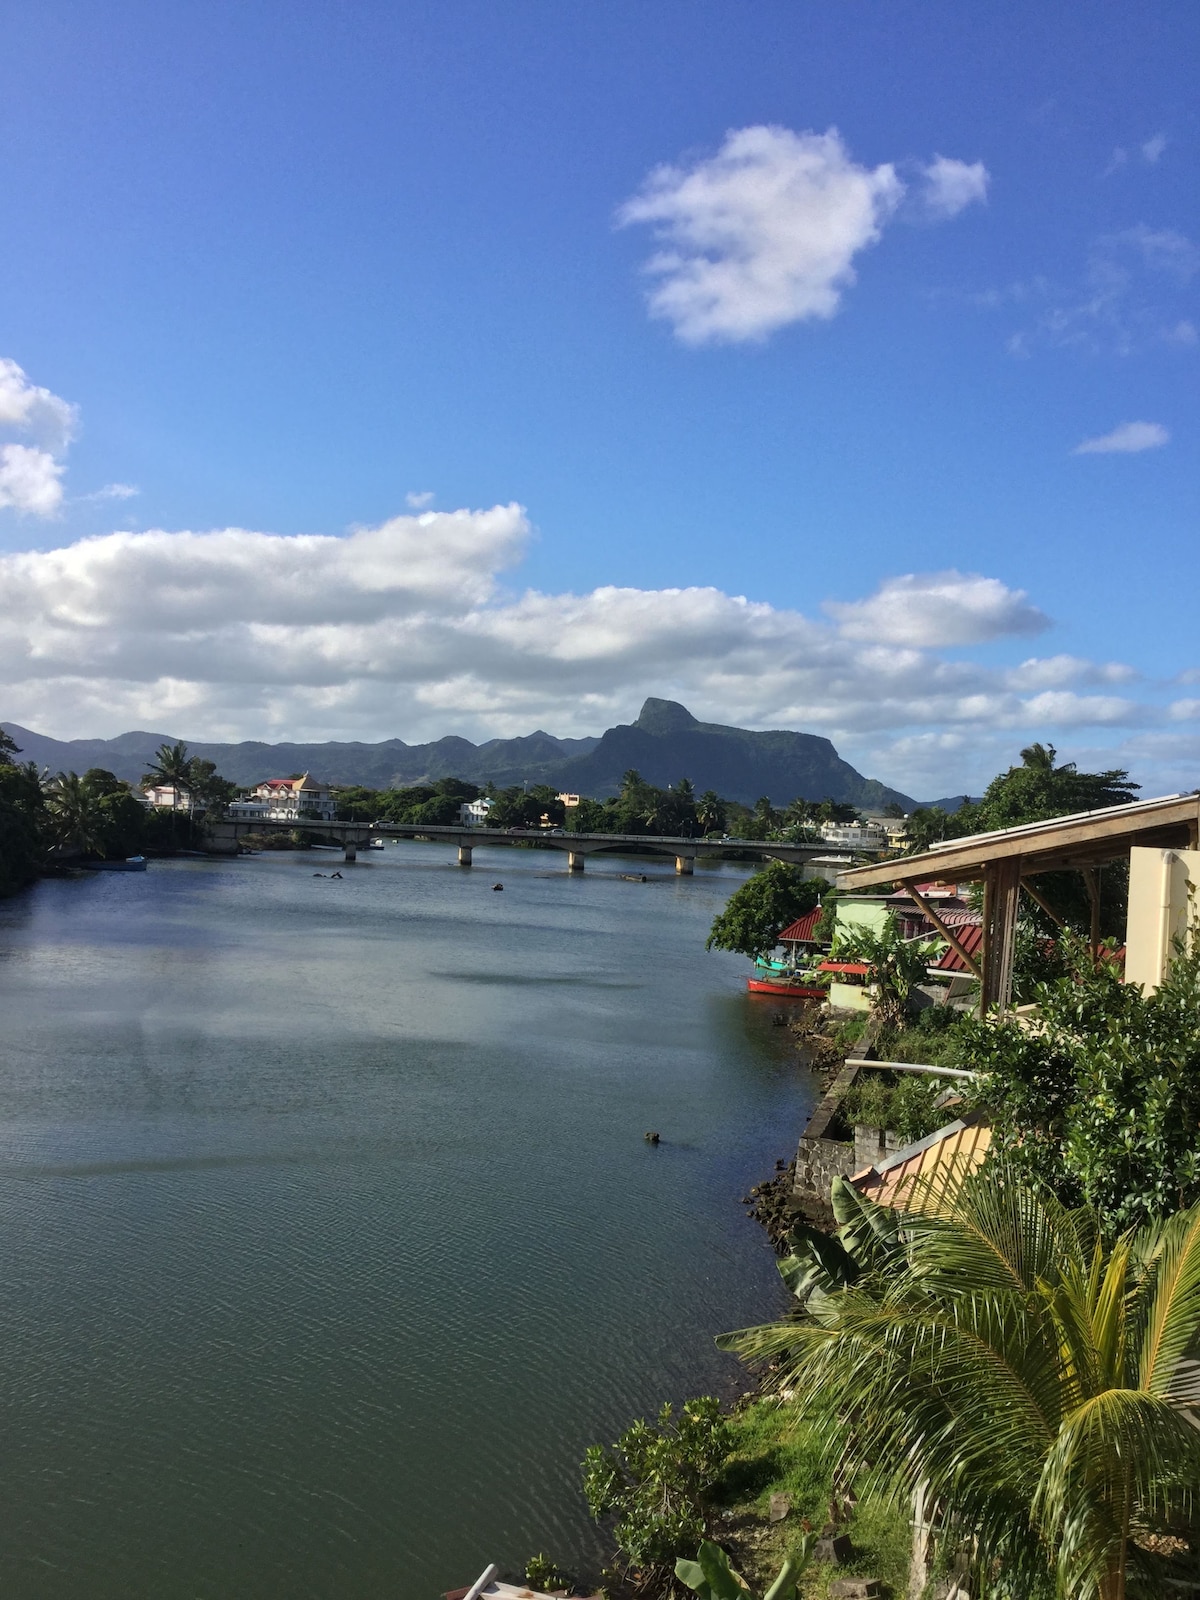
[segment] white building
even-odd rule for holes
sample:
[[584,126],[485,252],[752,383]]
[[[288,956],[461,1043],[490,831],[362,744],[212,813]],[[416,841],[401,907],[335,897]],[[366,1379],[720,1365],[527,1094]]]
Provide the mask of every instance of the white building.
[[888,834],[882,825],[875,823],[854,823],[850,824],[827,822],[820,824],[820,836],[823,842],[846,848],[871,851],[885,849],[888,843]]
[[159,807],[179,811],[188,811],[192,805],[192,794],[185,788],[167,784],[160,784],[144,788],[141,792],[144,803],[152,807]]
[[489,815],[494,803],[490,798],[485,796],[473,801],[461,803],[459,810],[460,825],[469,826],[485,826],[489,819]]
[[266,780],[255,787],[248,798],[234,802],[227,808],[227,815],[233,820],[310,821],[334,821],[336,812],[336,803],[331,789],[305,773],[299,777]]

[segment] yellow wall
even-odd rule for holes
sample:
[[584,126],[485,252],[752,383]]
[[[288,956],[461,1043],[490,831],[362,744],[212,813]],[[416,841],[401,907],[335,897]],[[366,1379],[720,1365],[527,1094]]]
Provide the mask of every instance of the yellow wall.
[[1189,922],[1194,929],[1200,922],[1200,851],[1166,850],[1134,846],[1130,853],[1130,874],[1126,940],[1125,982],[1140,984],[1148,994],[1161,984],[1175,951],[1175,942],[1184,938]]

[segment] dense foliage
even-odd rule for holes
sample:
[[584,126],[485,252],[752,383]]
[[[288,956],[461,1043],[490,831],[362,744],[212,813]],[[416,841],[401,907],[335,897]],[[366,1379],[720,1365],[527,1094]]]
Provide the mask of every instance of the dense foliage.
[[816,906],[825,887],[823,880],[806,878],[801,867],[773,860],[767,862],[734,893],[714,921],[705,948],[721,948],[757,959],[775,947],[781,930]]
[[18,764],[19,748],[0,727],[0,895],[10,894],[36,878],[43,860],[43,842],[42,837],[44,800],[36,768],[31,764]]
[[902,1145],[922,1139],[947,1123],[955,1114],[939,1107],[936,1102],[946,1089],[945,1080],[931,1079],[912,1074],[888,1074],[876,1071],[861,1072],[839,1107],[840,1113],[849,1124],[885,1129],[895,1134]]
[[1031,1029],[1012,1019],[963,1022],[962,1051],[981,1075],[972,1087],[972,1099],[989,1110],[996,1140],[1016,1165],[1053,1187],[1067,1202],[1083,1198],[1115,1229],[1163,1216],[1200,1199],[1200,942],[1173,961],[1166,982],[1151,996],[1121,981],[1119,969],[1107,962],[1093,963],[1085,945],[1067,943],[1070,974],[1038,988],[1039,1024]]
[[[1074,763],[1056,764],[1056,748],[1036,743],[1021,751],[1021,765],[1011,767],[993,779],[980,800],[967,800],[954,814],[938,807],[916,809],[906,823],[910,852],[921,852],[941,841],[1131,802],[1140,787],[1130,781],[1126,769],[1111,769],[1094,773],[1080,772]],[[1092,919],[1091,897],[1082,875],[1073,871],[1039,875],[1032,882],[1059,919],[1079,931],[1088,931]],[[1109,866],[1095,880],[1102,936],[1121,934],[1127,893],[1127,865],[1123,862]],[[1025,900],[1024,918],[1034,932],[1054,935],[1058,924]]]
[[686,1401],[676,1417],[670,1405],[663,1405],[655,1425],[640,1419],[624,1432],[611,1450],[597,1445],[587,1450],[583,1464],[583,1489],[591,1516],[597,1519],[615,1518],[613,1535],[628,1569],[661,1569],[669,1587],[672,1563],[694,1551],[707,1534],[708,1512],[706,1497],[731,1449],[733,1434],[716,1398],[707,1396]]
[[942,947],[940,943],[903,939],[893,916],[889,914],[883,929],[879,932],[860,926],[851,926],[836,936],[831,953],[836,960],[863,962],[871,966],[870,980],[875,992],[874,1010],[884,1025],[897,1026],[904,1022],[915,987],[927,981],[929,964],[940,954]]
[[752,1361],[771,1363],[772,1382],[826,1430],[829,1451],[869,1464],[872,1479],[904,1501],[920,1490],[946,1543],[970,1560],[977,1594],[1013,1600],[1055,1595],[1073,1600],[1113,1600],[1166,1593],[1171,1539],[1190,1528],[1200,1476],[1200,1437],[1183,1412],[1194,1383],[1186,1363],[1200,1336],[1200,1205],[1106,1244],[1101,1216],[1089,1208],[1071,1210],[997,1161],[939,1200],[917,1189],[904,1216],[860,1197],[841,1179],[833,1192],[841,1227],[837,1238],[803,1234],[780,1269],[798,1301],[797,1316],[720,1340]]
[[337,816],[339,820],[361,822],[427,823],[433,825],[453,825],[459,821],[459,809],[462,803],[478,799],[482,792],[478,786],[457,778],[446,778],[430,784],[396,789],[378,790],[357,786],[346,786],[337,791]]

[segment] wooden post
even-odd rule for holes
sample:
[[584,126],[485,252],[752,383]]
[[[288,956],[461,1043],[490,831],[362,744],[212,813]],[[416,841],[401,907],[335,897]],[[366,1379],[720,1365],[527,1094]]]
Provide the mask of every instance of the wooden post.
[[1100,898],[1097,871],[1094,867],[1085,867],[1082,871],[1090,907],[1090,950],[1093,966],[1098,961],[1100,941]]
[[983,978],[981,983],[980,1016],[985,1015],[993,1004],[1003,1013],[1011,1004],[1012,974],[1016,921],[1021,881],[1021,857],[1009,857],[990,865],[985,881],[984,938]]

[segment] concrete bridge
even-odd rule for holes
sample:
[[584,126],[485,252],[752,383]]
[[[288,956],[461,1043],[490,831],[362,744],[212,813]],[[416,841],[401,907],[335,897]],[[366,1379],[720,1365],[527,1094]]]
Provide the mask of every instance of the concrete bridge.
[[475,846],[529,843],[566,853],[568,872],[583,872],[587,856],[603,852],[636,850],[674,858],[677,874],[692,875],[696,858],[719,857],[732,851],[762,859],[774,859],[800,864],[820,860],[837,869],[845,869],[855,859],[848,853],[833,854],[829,845],[822,842],[795,844],[772,841],[720,840],[644,835],[591,834],[544,829],[507,829],[419,824],[238,820],[223,820],[208,824],[206,831],[211,848],[218,853],[237,854],[239,840],[254,834],[300,832],[341,843],[348,862],[373,838],[408,838],[444,842],[457,846],[459,865],[470,867]]

